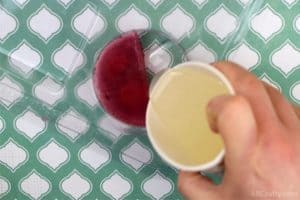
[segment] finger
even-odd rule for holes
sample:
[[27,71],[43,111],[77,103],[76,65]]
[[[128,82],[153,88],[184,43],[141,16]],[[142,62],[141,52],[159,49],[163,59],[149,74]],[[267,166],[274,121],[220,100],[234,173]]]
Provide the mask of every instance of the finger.
[[209,179],[203,176],[199,173],[187,172],[180,172],[178,178],[178,188],[179,190],[186,199],[195,200],[204,200],[208,199],[211,200],[215,200],[219,199],[218,196],[218,190],[217,186],[212,183]]
[[[277,117],[271,101],[268,95],[266,90],[261,82],[253,75],[241,67],[236,64],[229,62],[218,62],[213,64],[216,68],[220,70],[229,80],[233,86],[235,90],[236,94],[246,97],[250,104],[257,122],[258,128],[266,130],[275,122],[280,121]],[[267,132],[269,131],[264,131]]]
[[292,104],[292,106],[295,112],[298,117],[299,120],[300,118],[300,108],[296,105]]
[[242,159],[248,156],[255,145],[257,132],[257,125],[250,105],[246,98],[239,96],[220,96],[216,97],[209,102],[207,106],[207,111],[208,115],[212,115],[214,120],[209,121],[210,126],[214,128],[222,137],[225,145],[226,157],[227,161],[233,165],[235,164],[239,164]]
[[276,111],[277,115],[281,121],[286,127],[290,127],[290,128],[294,127],[299,124],[299,120],[297,115],[296,115],[295,111],[292,106],[284,97],[280,92],[273,87],[266,83],[264,83],[264,85],[269,95],[272,102],[273,106]]

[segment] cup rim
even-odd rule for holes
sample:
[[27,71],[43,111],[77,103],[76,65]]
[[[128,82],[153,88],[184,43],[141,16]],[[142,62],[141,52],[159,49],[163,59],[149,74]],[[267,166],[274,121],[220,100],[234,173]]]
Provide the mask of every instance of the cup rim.
[[[219,165],[223,161],[225,154],[225,149],[222,149],[218,155],[211,161],[204,164],[191,166],[184,165],[178,162],[171,159],[159,146],[153,136],[152,133],[149,123],[149,117],[150,99],[147,106],[146,115],[146,128],[148,137],[152,145],[155,150],[160,156],[165,161],[172,166],[180,170],[195,172],[198,171],[208,171],[212,170]],[[231,84],[224,74],[214,67],[212,65],[196,61],[187,61],[189,62],[184,62],[177,65],[170,69],[169,70],[176,68],[180,68],[185,66],[188,65],[192,65],[199,68],[199,69],[203,69],[206,70],[214,75],[218,78],[224,83],[227,88],[229,93],[234,96],[235,92]],[[154,84],[153,90],[155,89],[155,85]]]

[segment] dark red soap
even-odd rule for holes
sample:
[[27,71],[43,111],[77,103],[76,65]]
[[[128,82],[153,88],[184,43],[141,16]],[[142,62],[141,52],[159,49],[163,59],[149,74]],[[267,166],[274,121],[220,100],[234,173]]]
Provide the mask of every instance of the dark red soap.
[[148,101],[148,94],[149,84],[145,67],[144,56],[143,49],[138,34],[134,32],[129,32],[122,35],[107,45],[102,52],[97,61],[93,79],[96,95],[101,105],[106,112],[122,122],[136,126],[145,126],[145,121],[146,109]]

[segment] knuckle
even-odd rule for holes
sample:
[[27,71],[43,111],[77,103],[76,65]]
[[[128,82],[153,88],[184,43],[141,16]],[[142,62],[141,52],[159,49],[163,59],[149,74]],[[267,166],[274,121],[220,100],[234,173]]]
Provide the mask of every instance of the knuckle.
[[250,91],[248,92],[255,92],[255,91],[263,89],[263,85],[255,76],[247,74],[247,75],[240,77],[239,83],[240,82],[239,86],[242,87],[244,88],[242,89],[246,89]]
[[231,113],[241,109],[248,104],[248,103],[245,97],[238,95],[237,96],[233,96],[227,103],[227,104],[224,108],[223,112],[228,113],[226,112],[231,112]]
[[228,122],[234,120],[236,120],[236,113],[243,113],[245,109],[246,106],[248,106],[248,102],[245,97],[238,95],[239,96],[234,96],[229,100],[225,104],[220,112],[220,114],[217,121],[218,124],[222,122]]
[[[233,126],[236,126],[235,123],[239,123],[241,119],[239,119],[248,113],[249,109],[249,104],[245,97],[241,96],[234,96],[231,98],[226,102],[224,104],[219,112],[220,112],[216,120],[216,122],[218,129],[221,132],[232,130],[233,130]],[[242,125],[237,125],[240,126]]]
[[278,134],[280,133],[276,133],[272,136],[274,137],[264,138],[262,138],[262,148],[264,152],[268,155],[269,155],[269,159],[274,159],[271,161],[275,162],[274,161],[282,162],[285,161],[286,165],[296,159],[296,152],[292,143],[283,137]]

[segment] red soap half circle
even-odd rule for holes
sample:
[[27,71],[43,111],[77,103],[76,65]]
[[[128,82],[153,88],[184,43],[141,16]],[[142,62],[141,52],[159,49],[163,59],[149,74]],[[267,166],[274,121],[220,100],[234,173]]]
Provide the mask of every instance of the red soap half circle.
[[102,52],[96,63],[94,74],[93,81],[97,97],[101,105],[106,112],[122,122],[136,126],[145,126],[145,117],[148,100],[148,94],[149,84],[145,67],[144,56],[143,49],[138,34],[133,31],[124,34],[107,45]]

